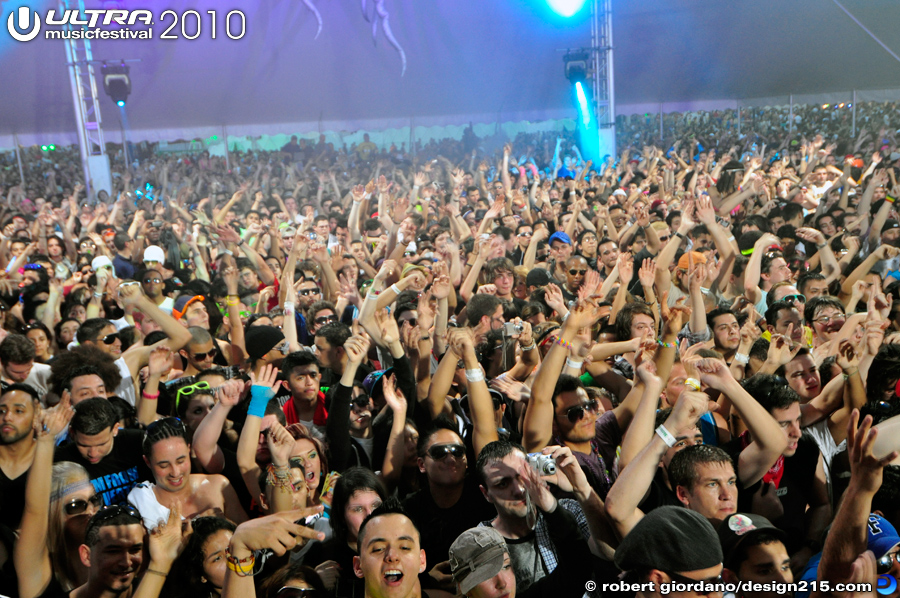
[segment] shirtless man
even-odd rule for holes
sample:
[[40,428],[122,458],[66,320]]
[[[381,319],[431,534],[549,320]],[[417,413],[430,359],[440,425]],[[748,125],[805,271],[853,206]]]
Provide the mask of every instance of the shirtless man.
[[169,510],[177,503],[181,503],[181,511],[186,518],[213,513],[239,523],[245,521],[247,517],[229,480],[221,475],[192,474],[190,446],[185,439],[185,429],[183,423],[176,418],[165,418],[152,423],[147,429],[147,434],[143,442],[144,459],[153,474],[156,484],[140,483],[128,494],[128,502],[137,506],[141,513],[146,528],[151,531],[168,518]]

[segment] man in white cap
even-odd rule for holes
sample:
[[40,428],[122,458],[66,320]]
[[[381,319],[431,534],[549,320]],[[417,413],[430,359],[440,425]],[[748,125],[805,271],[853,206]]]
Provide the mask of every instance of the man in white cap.
[[159,246],[151,245],[144,250],[143,257],[143,263],[145,268],[155,270],[161,274],[163,278],[167,278],[171,276],[172,272],[164,268],[164,266],[166,259],[163,249]]

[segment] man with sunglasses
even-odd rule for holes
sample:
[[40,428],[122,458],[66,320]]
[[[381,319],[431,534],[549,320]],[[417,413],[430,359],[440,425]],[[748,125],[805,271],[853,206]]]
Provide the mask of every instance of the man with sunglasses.
[[191,340],[185,348],[180,350],[179,353],[186,361],[187,365],[184,369],[184,376],[189,376],[196,375],[200,372],[214,367],[214,360],[218,352],[214,339],[207,329],[195,326],[192,326],[187,329],[191,336]]
[[144,292],[150,300],[154,302],[161,310],[168,314],[171,314],[174,306],[174,300],[170,297],[164,294],[165,286],[165,282],[162,275],[158,270],[147,269],[141,277],[141,285]]
[[585,258],[580,256],[572,256],[567,259],[565,263],[566,279],[561,289],[564,298],[568,303],[576,299],[578,291],[584,283],[589,267]]
[[166,344],[175,353],[192,341],[190,333],[171,316],[160,309],[156,303],[143,294],[138,283],[126,286],[120,285],[118,293],[122,305],[127,308],[131,307],[140,311],[158,324],[166,335],[167,339],[151,346],[134,346],[123,354],[121,350],[121,342],[116,336],[118,331],[116,325],[108,320],[100,318],[92,318],[83,323],[77,334],[78,343],[93,345],[105,351],[114,358],[122,376],[122,380],[115,393],[133,405],[137,403],[136,383],[141,369],[149,363],[149,356],[156,346]]
[[118,412],[107,399],[97,397],[80,402],[74,407],[75,413],[69,427],[69,442],[57,448],[54,462],[69,461],[82,465],[88,473],[95,490],[103,499],[103,504],[115,504],[125,500],[128,492],[136,483],[152,480],[151,475],[142,458],[142,442],[144,434],[138,430],[119,429]]
[[332,322],[337,322],[338,318],[335,313],[335,307],[333,303],[324,300],[315,302],[309,307],[308,312],[310,319],[308,322],[309,332],[314,336],[320,328]]
[[774,246],[779,247],[779,238],[770,233],[763,233],[755,243],[744,273],[744,295],[755,304],[756,311],[764,316],[767,310],[766,297],[772,286],[779,282],[791,280],[793,274],[780,251],[766,251]]

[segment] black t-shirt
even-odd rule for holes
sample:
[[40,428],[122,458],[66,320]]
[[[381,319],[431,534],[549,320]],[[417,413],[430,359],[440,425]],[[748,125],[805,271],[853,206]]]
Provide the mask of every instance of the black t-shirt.
[[421,534],[421,548],[425,550],[430,569],[438,563],[448,560],[450,546],[459,535],[483,521],[494,518],[497,511],[484,497],[479,488],[479,484],[474,475],[467,475],[464,482],[464,488],[459,500],[452,507],[444,509],[436,506],[427,483],[423,489],[410,496],[404,501],[403,506]]
[[[797,450],[793,456],[784,458],[783,473],[776,492],[782,504],[784,516],[772,521],[773,525],[787,533],[786,547],[790,555],[803,547],[807,537],[805,513],[813,492],[816,470],[820,452],[812,437],[805,432],[799,440]],[[738,502],[738,512],[752,512],[752,496],[759,491],[762,481],[744,489],[739,489]],[[728,444],[726,449],[737,463],[737,455],[733,452],[734,442]]]
[[310,548],[303,560],[303,564],[314,568],[324,562],[331,560],[339,564],[340,570],[336,586],[333,593],[334,598],[363,598],[365,594],[365,583],[364,579],[356,577],[353,566],[353,557],[357,556],[356,552],[352,550],[344,539],[332,538],[325,542],[315,542]]
[[0,468],[0,523],[12,530],[17,530],[19,526],[24,508],[25,496],[25,486],[26,488],[28,470],[25,470],[18,478],[10,479]]
[[679,501],[675,492],[668,487],[663,469],[658,467],[650,486],[649,491],[647,495],[639,507],[644,513],[648,513],[655,508],[663,506],[683,506],[683,504]]
[[92,464],[81,455],[73,441],[56,448],[54,462],[69,461],[82,465],[87,471],[95,491],[103,496],[104,504],[109,505],[125,502],[129,491],[138,483],[145,481],[153,481],[151,473],[143,460],[142,443],[144,435],[143,431],[120,429],[115,437],[112,452],[96,464]]

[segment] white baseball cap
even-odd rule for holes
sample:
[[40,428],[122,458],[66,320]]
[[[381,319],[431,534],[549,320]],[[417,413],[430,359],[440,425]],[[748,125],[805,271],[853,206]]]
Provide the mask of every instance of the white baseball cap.
[[151,261],[158,262],[161,264],[165,262],[165,256],[164,251],[160,247],[153,245],[146,247],[143,256],[143,261],[146,262]]

